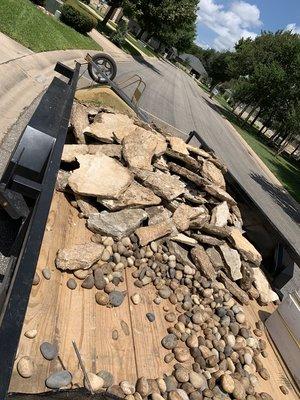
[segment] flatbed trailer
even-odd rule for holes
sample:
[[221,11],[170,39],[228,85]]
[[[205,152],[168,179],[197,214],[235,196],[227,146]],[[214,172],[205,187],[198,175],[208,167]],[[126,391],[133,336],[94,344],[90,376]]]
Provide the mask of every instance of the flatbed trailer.
[[[63,392],[50,394],[45,384],[45,379],[56,370],[66,368],[72,372],[72,386],[66,398],[87,398],[88,391],[83,388],[83,374],[71,341],[77,344],[86,369],[93,372],[106,369],[114,375],[116,384],[124,380],[135,382],[138,377],[144,376],[151,380],[172,372],[175,361],[168,364],[163,361],[167,352],[160,343],[170,324],[164,319],[166,302],[157,305],[153,303],[155,288],[151,285],[142,288],[143,301],[137,306],[132,305],[130,298],[136,290],[130,270],[125,270],[125,279],[119,288],[127,292],[127,297],[120,307],[111,309],[102,307],[95,303],[95,290],[69,290],[66,285],[69,276],[56,269],[55,260],[58,249],[74,244],[84,243],[90,239],[92,233],[86,228],[84,219],[78,218],[78,212],[70,203],[65,194],[54,191],[56,177],[66,136],[71,109],[79,73],[79,64],[73,71],[59,64],[56,69],[67,78],[66,82],[55,77],[16,147],[2,180],[1,203],[12,218],[22,218],[23,222],[17,234],[11,257],[11,274],[2,306],[0,325],[0,398],[19,398],[26,399],[43,398],[42,393],[48,392],[45,398],[64,398]],[[281,384],[289,386],[288,399],[299,399],[285,367],[265,331],[262,337],[267,340],[267,357],[263,363],[271,375],[267,382],[260,377],[256,390],[272,394],[274,400],[282,399],[283,395],[279,388]],[[272,304],[266,307],[259,307],[255,301],[251,301],[249,306],[244,306],[247,320],[254,330],[256,322],[272,313],[276,307]],[[34,359],[37,371],[31,379],[23,379],[16,370],[17,361],[24,355],[29,355]],[[40,351],[40,344],[45,341],[57,344],[60,357],[50,362],[43,358]],[[29,151],[28,143],[32,144],[32,132],[41,136],[42,152],[36,148],[38,159],[32,158],[32,146]],[[41,276],[44,267],[51,269],[51,280],[42,279],[38,286],[32,286],[35,270]],[[151,311],[156,314],[155,324],[148,324],[144,316]],[[32,328],[38,331],[33,341],[23,334]],[[111,333],[118,330],[118,339],[114,340]],[[175,306],[167,301],[170,312]],[[94,398],[103,398],[103,394],[96,394]]]

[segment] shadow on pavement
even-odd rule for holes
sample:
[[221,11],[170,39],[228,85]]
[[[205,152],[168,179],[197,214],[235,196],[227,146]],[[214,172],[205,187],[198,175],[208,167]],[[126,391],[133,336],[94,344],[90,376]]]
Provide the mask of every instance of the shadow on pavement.
[[250,173],[250,177],[260,185],[262,189],[270,194],[272,198],[284,211],[287,214],[298,224],[300,224],[300,208],[298,204],[286,191],[286,190],[275,185],[270,182],[263,176],[255,173]]
[[211,107],[211,108],[222,116],[226,118],[231,122],[233,122],[237,123],[237,120],[236,122],[234,116],[231,112],[220,106],[219,106],[213,102],[208,100],[207,98],[202,95],[201,96],[208,106]]
[[160,71],[152,64],[146,60],[141,56],[135,56],[135,55],[133,56],[134,60],[143,65],[144,65],[150,69],[151,69],[156,73],[162,75]]

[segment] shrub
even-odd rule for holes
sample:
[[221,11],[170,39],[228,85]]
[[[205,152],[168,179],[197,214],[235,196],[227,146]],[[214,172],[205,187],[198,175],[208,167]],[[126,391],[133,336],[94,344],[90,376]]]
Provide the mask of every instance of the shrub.
[[70,26],[76,30],[81,33],[86,33],[90,31],[97,26],[97,20],[90,15],[90,14],[82,12],[68,4],[64,4],[61,11],[61,21]]
[[126,36],[128,29],[127,23],[123,20],[121,20],[118,25],[116,31],[112,34],[111,38],[114,43],[119,46],[123,46],[126,40]]
[[46,3],[46,0],[31,0],[33,3],[39,6],[45,7]]

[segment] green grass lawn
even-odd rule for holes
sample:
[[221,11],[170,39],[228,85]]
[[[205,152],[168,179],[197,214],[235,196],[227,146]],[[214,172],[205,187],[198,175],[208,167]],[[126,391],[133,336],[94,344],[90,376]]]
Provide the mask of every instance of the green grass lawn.
[[101,47],[89,37],[81,34],[52,17],[45,14],[38,9],[28,0],[2,0],[0,3],[0,30],[4,33],[25,46],[36,52],[40,52],[53,50],[80,49],[101,50]]
[[128,34],[127,35],[127,40],[134,46],[138,48],[141,53],[146,55],[150,57],[156,57],[156,55],[154,51],[148,46],[147,45],[145,46],[142,45],[141,42],[134,38],[132,35]]
[[[219,95],[215,97],[220,103],[221,107],[219,107],[220,112],[228,119],[237,131],[250,146],[270,170],[295,199],[300,203],[300,163],[291,159],[287,156],[275,156],[275,150],[271,148],[268,144],[267,138],[258,131],[258,129],[247,124],[243,127],[241,121],[229,110],[229,106],[224,99],[220,102]],[[224,101],[227,107],[224,109]]]

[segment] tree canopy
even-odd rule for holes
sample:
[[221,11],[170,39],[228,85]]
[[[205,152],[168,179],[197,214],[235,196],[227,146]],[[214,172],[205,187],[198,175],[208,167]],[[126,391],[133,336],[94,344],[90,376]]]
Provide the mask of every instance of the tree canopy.
[[124,8],[125,14],[135,18],[141,27],[143,31],[147,31],[149,35],[154,37],[165,44],[176,47],[181,51],[189,49],[193,42],[195,37],[196,11],[197,13],[198,0],[179,0],[175,1],[171,0],[126,0],[124,3]]

